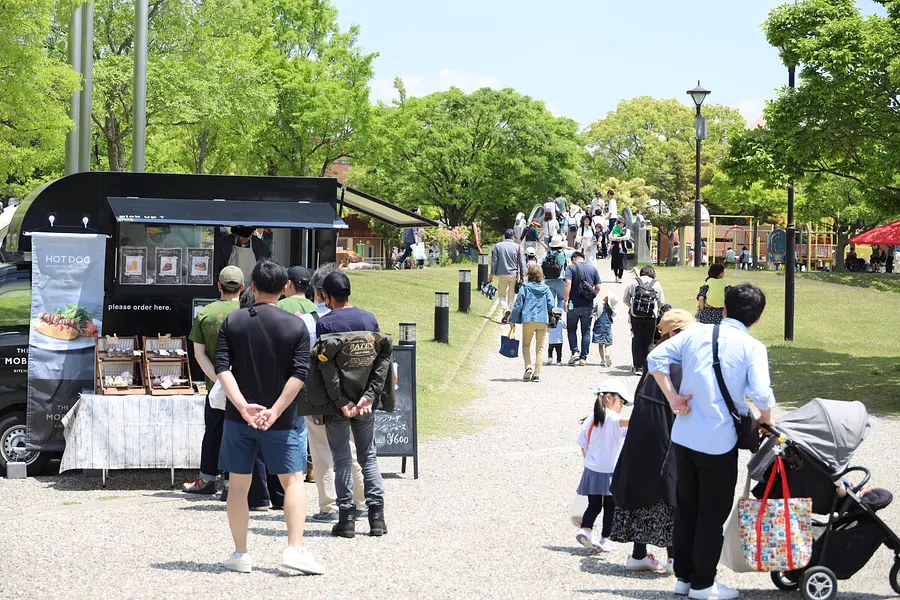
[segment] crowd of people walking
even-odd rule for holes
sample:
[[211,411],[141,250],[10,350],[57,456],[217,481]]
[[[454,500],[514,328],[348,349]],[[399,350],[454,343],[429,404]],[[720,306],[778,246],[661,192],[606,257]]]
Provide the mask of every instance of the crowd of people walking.
[[[562,329],[567,333],[571,367],[586,366],[592,344],[596,344],[601,368],[612,368],[613,321],[627,317],[631,332],[631,373],[641,376],[635,390],[622,379],[609,377],[593,388],[593,408],[581,425],[577,439],[585,463],[576,494],[587,497],[586,509],[577,521],[576,541],[593,552],[611,551],[617,542],[632,544],[624,569],[636,571],[663,571],[675,576],[674,593],[697,600],[738,598],[738,592],[716,581],[716,570],[723,541],[723,527],[731,508],[737,476],[737,430],[733,414],[749,414],[748,398],[759,412],[759,423],[771,422],[771,410],[774,405],[765,346],[748,334],[765,310],[765,294],[751,284],[727,285],[724,264],[713,264],[697,294],[696,312],[670,306],[652,265],[626,274],[627,231],[622,218],[613,214],[606,223],[595,221],[578,207],[562,206],[549,197],[542,214],[556,222],[560,213],[576,216],[577,226],[562,233],[546,224],[539,230],[553,235],[536,235],[534,222],[520,236],[510,229],[494,250],[491,275],[498,277],[503,323],[522,326],[524,381],[539,382],[546,340],[550,340],[546,364],[562,364]],[[605,288],[596,264],[604,255],[610,259],[616,288]],[[665,549],[666,560],[659,560],[649,550],[650,545]],[[625,418],[622,408],[633,405],[633,411]]]

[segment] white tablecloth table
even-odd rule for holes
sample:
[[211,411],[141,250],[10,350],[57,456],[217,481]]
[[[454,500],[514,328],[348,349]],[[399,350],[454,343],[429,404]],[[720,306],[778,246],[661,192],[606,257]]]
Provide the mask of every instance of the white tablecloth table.
[[162,396],[140,395],[108,396],[85,393],[63,418],[66,446],[59,472],[75,469],[89,469],[102,470],[105,484],[106,471],[112,469],[171,469],[174,479],[174,469],[198,469],[200,464],[201,444],[205,428],[204,419],[205,397],[200,395],[184,396]]

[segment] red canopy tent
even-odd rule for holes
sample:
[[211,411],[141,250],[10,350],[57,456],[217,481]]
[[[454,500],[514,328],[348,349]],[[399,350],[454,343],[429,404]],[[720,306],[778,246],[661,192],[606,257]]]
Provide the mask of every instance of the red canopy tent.
[[859,235],[851,239],[850,243],[861,245],[900,245],[900,220],[881,226]]

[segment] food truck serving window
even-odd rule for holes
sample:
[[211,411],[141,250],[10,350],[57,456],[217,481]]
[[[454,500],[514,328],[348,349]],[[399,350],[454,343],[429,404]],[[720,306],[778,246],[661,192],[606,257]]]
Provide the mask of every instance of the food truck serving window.
[[124,222],[119,224],[118,252],[117,257],[119,282],[124,285],[211,285],[213,281],[212,271],[213,267],[214,227],[207,225],[148,224]]

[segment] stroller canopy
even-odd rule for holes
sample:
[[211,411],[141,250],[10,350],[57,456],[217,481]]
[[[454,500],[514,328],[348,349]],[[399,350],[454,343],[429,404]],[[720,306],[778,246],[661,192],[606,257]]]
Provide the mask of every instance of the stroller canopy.
[[[848,466],[855,451],[871,432],[874,425],[873,419],[869,417],[865,405],[857,401],[852,402],[821,399],[817,398],[797,409],[784,415],[774,426],[796,444],[819,461],[835,481]],[[769,438],[752,458],[748,466],[750,475],[753,479],[762,480],[766,470],[774,461],[774,440]]]

